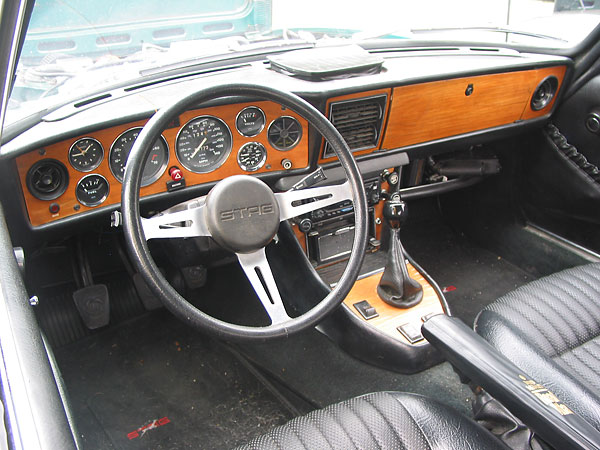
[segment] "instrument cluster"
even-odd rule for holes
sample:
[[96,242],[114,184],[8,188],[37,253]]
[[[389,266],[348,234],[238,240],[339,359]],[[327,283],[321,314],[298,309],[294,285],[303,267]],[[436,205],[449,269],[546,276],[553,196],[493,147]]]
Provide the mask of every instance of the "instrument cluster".
[[[227,105],[182,113],[154,144],[144,166],[141,196],[171,190],[169,183],[174,169],[186,180],[183,186],[213,181],[235,174],[303,168],[308,166],[308,144],[303,132],[308,122],[291,111],[271,102],[257,102],[247,104]],[[17,158],[17,163],[31,220],[33,226],[66,216],[65,206],[69,208],[69,214],[120,201],[120,188],[129,154],[144,125],[143,121],[99,131],[46,147]],[[32,208],[40,210],[40,202],[44,202],[44,219],[32,219]]]

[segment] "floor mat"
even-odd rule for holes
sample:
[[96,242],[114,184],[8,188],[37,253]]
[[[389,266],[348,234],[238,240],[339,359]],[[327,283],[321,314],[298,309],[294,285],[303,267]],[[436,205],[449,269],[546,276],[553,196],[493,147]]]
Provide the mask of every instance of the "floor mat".
[[478,312],[485,306],[506,293],[534,279],[534,277],[513,264],[486,250],[475,245],[465,237],[455,232],[438,220],[429,220],[411,224],[402,230],[402,241],[406,250],[424,270],[430,274],[444,291],[452,314],[458,317],[471,326]]
[[55,353],[67,387],[83,448],[145,449],[230,448],[289,420],[293,416],[264,385],[222,345],[201,335],[162,310],[122,324],[62,348]]
[[344,352],[325,336],[313,328],[284,339],[262,344],[244,344],[239,346],[240,350],[250,359],[292,390],[299,393],[316,407],[323,407],[352,397],[371,392],[391,390],[417,393],[431,397],[443,402],[467,415],[471,414],[471,390],[460,383],[459,378],[447,362],[413,375],[404,375],[378,368],[362,362]]

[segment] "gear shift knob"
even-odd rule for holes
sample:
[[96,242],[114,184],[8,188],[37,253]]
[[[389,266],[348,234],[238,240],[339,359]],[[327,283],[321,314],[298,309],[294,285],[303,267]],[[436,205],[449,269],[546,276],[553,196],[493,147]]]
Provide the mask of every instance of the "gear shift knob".
[[397,229],[401,228],[406,221],[407,217],[407,205],[400,197],[397,193],[392,195],[390,199],[385,202],[383,208],[383,217],[389,227],[393,229]]
[[418,282],[410,277],[406,266],[404,250],[400,241],[400,228],[406,222],[407,216],[407,206],[398,193],[394,193],[385,203],[383,209],[383,217],[390,229],[390,244],[388,249],[387,262],[385,267],[377,289],[378,294],[383,301],[393,306],[400,308],[409,308],[419,303],[423,297],[423,288]]

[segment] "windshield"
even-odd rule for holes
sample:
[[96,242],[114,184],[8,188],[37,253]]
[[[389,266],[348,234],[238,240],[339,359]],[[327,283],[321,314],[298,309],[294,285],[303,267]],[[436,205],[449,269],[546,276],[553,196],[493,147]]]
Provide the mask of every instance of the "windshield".
[[142,78],[183,64],[198,65],[210,58],[226,59],[237,54],[265,52],[379,39],[394,39],[428,41],[455,41],[514,44],[552,48],[570,48],[587,36],[600,20],[600,0],[423,0],[419,1],[383,0],[301,0],[104,0],[100,2],[89,0],[36,0],[9,104],[7,124],[50,107],[78,99],[105,87]]

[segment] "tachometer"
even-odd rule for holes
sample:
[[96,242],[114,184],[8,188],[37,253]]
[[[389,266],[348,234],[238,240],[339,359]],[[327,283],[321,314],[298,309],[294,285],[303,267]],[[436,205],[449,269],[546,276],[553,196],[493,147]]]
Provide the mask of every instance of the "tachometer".
[[221,120],[212,116],[201,116],[193,119],[186,123],[180,131],[176,140],[176,154],[179,161],[186,169],[196,173],[205,173],[213,171],[219,167],[224,163],[231,151],[232,147],[232,135],[230,130],[226,124]]
[[[142,129],[141,127],[136,127],[128,130],[121,134],[114,142],[111,147],[109,158],[109,166],[112,173],[119,182],[122,182],[127,160],[135,141]],[[142,180],[142,186],[146,186],[156,181],[164,172],[168,163],[169,157],[168,147],[165,139],[161,136],[154,144],[151,152],[148,156],[145,163]]]

